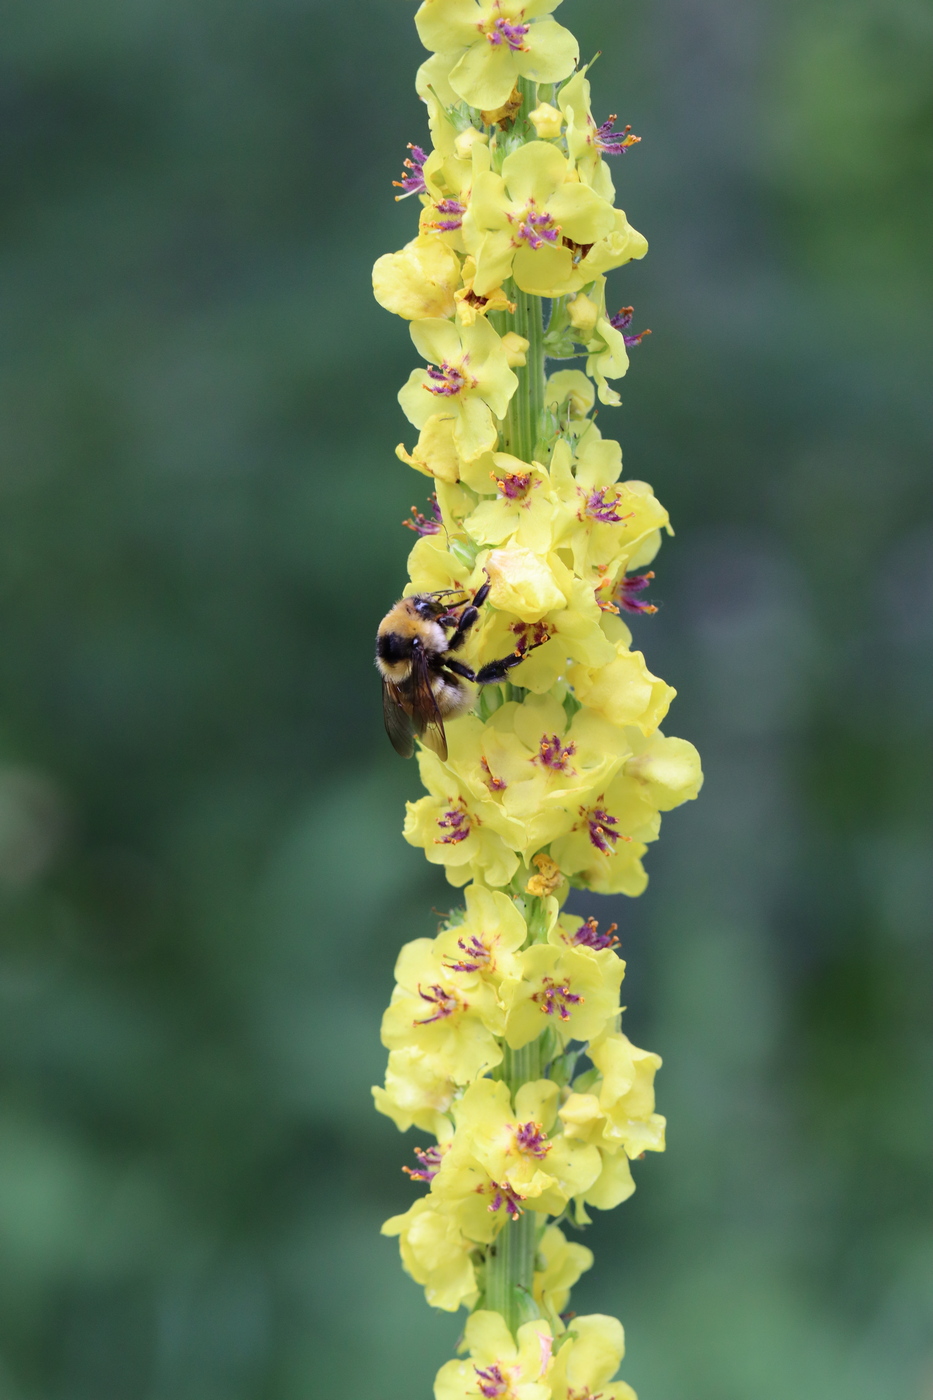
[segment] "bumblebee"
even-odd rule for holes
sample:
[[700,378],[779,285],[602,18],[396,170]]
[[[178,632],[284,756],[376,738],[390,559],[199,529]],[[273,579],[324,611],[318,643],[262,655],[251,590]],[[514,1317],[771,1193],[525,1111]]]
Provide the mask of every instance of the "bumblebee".
[[379,625],[376,643],[376,665],[383,680],[383,710],[386,732],[396,751],[406,759],[414,753],[414,737],[418,737],[443,760],[448,756],[444,722],[470,710],[474,697],[466,683],[485,685],[505,681],[509,671],[522,661],[530,648],[524,647],[499,660],[490,661],[476,672],[453,655],[463,647],[491,588],[488,579],[470,600],[454,601],[459,589],[417,594],[398,600]]

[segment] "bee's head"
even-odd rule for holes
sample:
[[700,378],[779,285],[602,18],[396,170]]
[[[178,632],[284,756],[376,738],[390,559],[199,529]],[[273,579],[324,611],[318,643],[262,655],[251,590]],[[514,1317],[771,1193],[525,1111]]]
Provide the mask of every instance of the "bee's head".
[[420,618],[426,620],[438,620],[453,607],[459,606],[460,601],[465,601],[464,591],[460,589],[452,589],[429,593],[412,595],[408,600],[410,608]]

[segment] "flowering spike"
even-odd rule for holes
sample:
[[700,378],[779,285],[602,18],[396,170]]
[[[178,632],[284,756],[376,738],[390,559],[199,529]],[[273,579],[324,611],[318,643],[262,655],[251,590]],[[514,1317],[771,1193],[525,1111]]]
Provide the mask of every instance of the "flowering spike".
[[[429,56],[418,77],[436,147],[409,146],[397,197],[419,196],[420,219],[404,249],[380,257],[373,274],[377,300],[407,321],[420,361],[398,395],[418,442],[396,454],[436,485],[427,510],[411,509],[410,586],[380,626],[377,650],[388,733],[400,754],[416,749],[425,794],[408,803],[403,834],[464,896],[433,937],[416,937],[401,950],[381,1031],[389,1062],[374,1102],[403,1130],[415,1126],[435,1139],[404,1170],[424,1194],[382,1230],[399,1238],[404,1267],[440,1309],[468,1308],[463,1358],[442,1366],[435,1392],[452,1398],[593,1400],[631,1390],[613,1378],[623,1353],[622,1325],[602,1314],[579,1317],[568,1311],[569,1288],[593,1257],[553,1221],[613,1207],[635,1190],[629,1163],[664,1147],[664,1120],[653,1109],[658,1057],[633,1045],[622,1031],[617,927],[560,913],[571,885],[599,894],[638,896],[648,880],[642,863],[664,813],[697,795],[702,779],[696,750],[660,730],[675,692],[650,671],[618,614],[656,611],[643,597],[668,516],[648,484],[622,477],[621,448],[595,422],[598,408],[615,406],[630,349],[651,332],[631,333],[632,307],[608,315],[606,277],[647,252],[645,240],[616,208],[606,157],[623,155],[640,138],[592,117],[588,79],[574,37],[553,19],[554,0],[534,7],[515,0],[422,0],[414,21]],[[583,352],[585,369],[546,365]],[[574,1078],[583,1052],[593,1068]]]

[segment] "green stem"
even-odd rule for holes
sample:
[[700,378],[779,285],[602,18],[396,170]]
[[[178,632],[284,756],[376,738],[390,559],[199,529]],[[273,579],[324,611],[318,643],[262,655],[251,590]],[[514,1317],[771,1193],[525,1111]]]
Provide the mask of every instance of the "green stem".
[[[500,448],[528,463],[535,458],[544,406],[545,368],[543,299],[510,286],[506,293],[515,303],[515,314],[497,313],[491,318],[500,335],[512,330],[528,341],[525,365],[516,369],[518,384],[502,426]],[[486,1251],[484,1307],[501,1312],[513,1335],[522,1322],[537,1315],[533,1297],[534,1267],[540,1223],[538,1213],[525,1208],[516,1220],[508,1220]],[[541,1078],[545,1045],[545,1036],[515,1051],[504,1045],[504,1059],[495,1076],[506,1083],[513,1098],[522,1084]],[[526,115],[537,99],[535,86],[522,80],[523,106],[515,124],[529,140],[534,137]],[[530,942],[540,936],[544,904],[532,899],[527,913]]]
[[544,403],[545,367],[543,313],[543,303],[540,297],[514,289],[509,293],[515,299],[516,309],[514,315],[508,318],[508,327],[528,341],[525,366],[516,368],[519,385],[510,403],[504,426],[502,448],[525,462],[531,462],[535,455]]
[[[536,1212],[525,1208],[517,1220],[506,1222],[493,1243],[486,1248],[486,1259],[484,1307],[501,1312],[513,1334],[521,1323],[536,1315],[533,1299],[534,1267],[540,1221]],[[506,1082],[513,1097],[521,1085],[541,1077],[542,1038],[516,1051],[506,1046],[499,1077]]]

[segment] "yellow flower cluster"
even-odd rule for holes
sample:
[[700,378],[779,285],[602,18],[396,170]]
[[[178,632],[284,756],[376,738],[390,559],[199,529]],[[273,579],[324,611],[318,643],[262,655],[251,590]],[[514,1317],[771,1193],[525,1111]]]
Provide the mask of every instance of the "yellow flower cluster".
[[[654,612],[641,596],[669,518],[649,485],[622,477],[622,449],[595,424],[594,405],[620,402],[610,383],[627,370],[631,309],[606,311],[606,273],[646,253],[646,243],[618,209],[605,157],[622,154],[637,139],[591,116],[589,87],[572,35],[549,17],[560,0],[423,0],[414,22],[430,57],[419,71],[416,88],[427,106],[433,149],[412,148],[399,186],[422,204],[416,238],[376,262],[372,280],[377,301],[406,320],[426,367],[413,370],[398,399],[419,437],[396,455],[434,483],[434,519],[417,515],[407,593],[486,599],[457,656],[472,674],[493,658],[510,657],[508,681],[477,687],[474,710],[448,723],[446,755],[422,745],[417,758],[426,795],[408,806],[404,834],[465,896],[434,938],[419,938],[402,948],[381,1033],[389,1054],[385,1085],[373,1090],[378,1111],[434,1137],[408,1173],[428,1191],[382,1228],[399,1239],[403,1265],[438,1309],[471,1308],[461,1358],[440,1369],[436,1399],[575,1400],[588,1395],[631,1400],[630,1387],[612,1379],[623,1353],[622,1324],[600,1314],[562,1322],[572,1285],[593,1258],[563,1231],[588,1223],[587,1207],[611,1209],[634,1191],[629,1161],[664,1147],[664,1120],[653,1111],[657,1056],[634,1047],[621,1030],[620,985],[625,971],[612,931],[560,912],[571,887],[636,896],[645,888],[644,855],[659,833],[660,814],[696,796],[703,778],[694,746],[660,731],[675,691],[650,672],[620,613]],[[545,373],[546,359],[576,358],[587,366]]]
[[[586,1205],[609,1210],[635,1190],[628,1162],[648,1150],[664,1150],[664,1120],[654,1113],[653,1079],[661,1060],[633,1046],[619,1028],[619,991],[625,968],[611,934],[600,934],[595,921],[559,914],[555,897],[512,897],[474,883],[466,888],[463,917],[448,922],[435,939],[418,939],[403,948],[396,967],[396,989],[383,1019],[382,1040],[390,1050],[386,1087],[373,1090],[377,1107],[404,1130],[414,1125],[435,1136],[438,1146],[418,1151],[419,1165],[410,1174],[430,1184],[429,1194],[384,1226],[384,1233],[401,1236],[402,1259],[433,1305],[448,1310],[475,1303],[486,1248],[526,1209],[543,1217],[568,1215],[577,1225],[588,1221]],[[552,1225],[544,1265],[535,1273],[534,1292],[542,1313],[557,1327],[568,1288],[590,1260]],[[539,1044],[540,1075],[514,1089],[498,1074],[506,1054]],[[578,1053],[568,1047],[586,1041],[593,1068],[573,1079]]]

